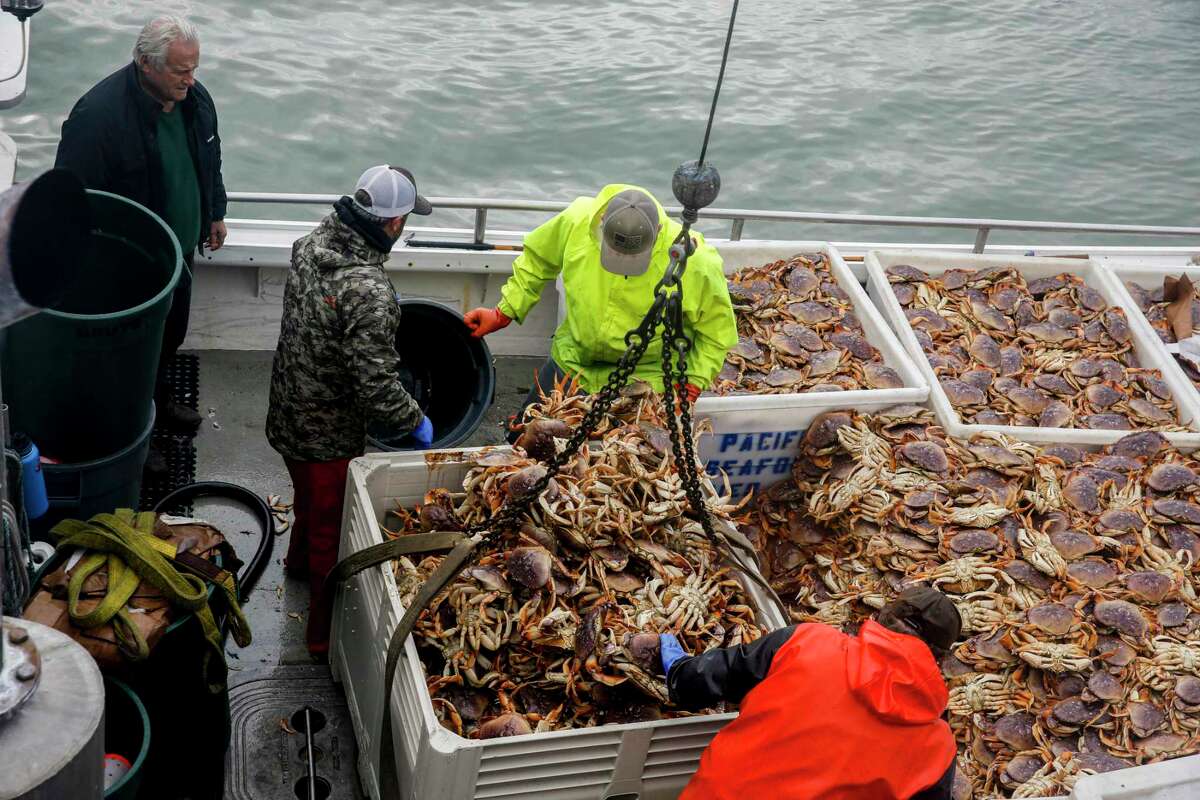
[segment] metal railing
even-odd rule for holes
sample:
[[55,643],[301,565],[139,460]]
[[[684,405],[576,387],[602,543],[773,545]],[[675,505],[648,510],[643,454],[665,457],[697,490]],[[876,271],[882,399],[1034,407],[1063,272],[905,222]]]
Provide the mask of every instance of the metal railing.
[[[1126,225],[995,219],[899,216],[708,208],[700,212],[701,220],[727,220],[731,222],[730,241],[741,240],[746,222],[792,222],[887,227],[973,230],[975,234],[973,253],[983,253],[991,231],[1031,231],[1065,233],[1177,237],[1200,237],[1200,227]],[[429,201],[435,209],[458,209],[474,211],[473,235],[475,243],[483,243],[487,232],[488,210],[557,213],[567,208],[568,202],[504,199],[452,197],[429,197]],[[340,195],[229,192],[229,202],[264,204],[327,205],[337,200]],[[667,213],[676,216],[681,211],[679,207],[667,206]]]

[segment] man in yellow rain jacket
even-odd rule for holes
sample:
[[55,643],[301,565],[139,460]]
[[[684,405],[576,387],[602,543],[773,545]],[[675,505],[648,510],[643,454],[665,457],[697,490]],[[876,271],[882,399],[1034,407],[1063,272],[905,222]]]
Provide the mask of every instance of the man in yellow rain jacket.
[[[566,373],[577,378],[581,389],[589,394],[600,390],[625,350],[624,334],[637,327],[653,303],[655,287],[669,264],[669,249],[681,228],[646,190],[625,184],[608,185],[595,197],[579,197],[565,210],[527,235],[496,309],[474,308],[463,319],[477,338],[502,329],[515,319],[520,324],[538,301],[544,285],[562,274],[567,313],[552,339],[551,356],[539,373],[538,383],[548,391],[552,381]],[[736,324],[719,253],[698,234],[692,233],[696,246],[682,279],[684,327],[693,344],[687,358],[687,392],[692,402],[711,383],[724,361],[727,350],[737,342]],[[633,378],[649,382],[656,390],[662,390],[660,329],[635,369]],[[535,385],[527,404],[537,398]]]

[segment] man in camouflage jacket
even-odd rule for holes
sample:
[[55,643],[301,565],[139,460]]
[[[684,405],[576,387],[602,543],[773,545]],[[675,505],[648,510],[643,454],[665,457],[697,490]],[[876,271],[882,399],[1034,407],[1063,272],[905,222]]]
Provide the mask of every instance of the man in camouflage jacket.
[[310,651],[319,656],[328,650],[329,622],[324,583],[337,558],[348,461],[363,453],[367,425],[397,437],[410,432],[418,448],[432,442],[432,425],[400,382],[395,339],[401,312],[384,265],[409,213],[430,214],[430,204],[417,193],[411,172],[385,165],[367,170],[360,179],[353,197],[342,197],[312,233],[295,242],[284,295],[281,331],[274,360],[266,432],[271,446],[283,456],[293,482],[295,522],[285,563],[290,575],[307,576],[312,590],[307,636]]

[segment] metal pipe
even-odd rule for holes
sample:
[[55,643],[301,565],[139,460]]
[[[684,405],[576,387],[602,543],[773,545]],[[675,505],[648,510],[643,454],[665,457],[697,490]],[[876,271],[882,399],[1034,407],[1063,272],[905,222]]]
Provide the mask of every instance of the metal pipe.
[[480,207],[475,209],[474,236],[474,242],[477,244],[482,244],[485,238],[486,228],[487,208]]
[[986,245],[990,230],[991,229],[985,226],[981,226],[978,230],[973,249],[973,253],[983,253]]
[[311,707],[306,705],[304,709],[305,729],[305,739],[307,763],[308,767],[308,794],[309,800],[317,800],[316,789],[316,776],[311,715]]
[[[1200,227],[1131,225],[1098,223],[1079,223],[1051,221],[903,216],[708,208],[700,212],[700,219],[740,221],[796,222],[855,225],[874,227],[918,227],[955,229],[1066,232],[1082,233],[1200,237]],[[437,209],[497,210],[558,213],[569,205],[564,201],[540,201],[497,198],[429,197],[430,203]],[[228,197],[231,202],[277,204],[328,204],[338,199],[337,195],[230,192]],[[671,206],[665,208],[669,214],[677,215],[682,208]]]
[[732,221],[730,236],[730,241],[737,241],[741,240],[743,233],[745,222],[744,218],[737,218]]

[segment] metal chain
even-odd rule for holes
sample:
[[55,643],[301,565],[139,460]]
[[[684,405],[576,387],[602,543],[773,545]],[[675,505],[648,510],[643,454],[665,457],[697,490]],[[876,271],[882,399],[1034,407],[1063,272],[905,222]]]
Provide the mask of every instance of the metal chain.
[[685,213],[682,230],[671,247],[669,265],[655,288],[654,301],[638,327],[628,332],[625,337],[626,349],[601,390],[593,394],[589,409],[563,448],[546,463],[546,472],[520,497],[510,499],[490,518],[468,528],[470,535],[480,535],[485,542],[518,525],[521,517],[548,486],[550,482],[576,454],[583,443],[592,436],[629,380],[648,347],[660,324],[664,325],[663,340],[663,401],[666,406],[674,457],[693,509],[711,538],[712,528],[696,473],[689,406],[685,390],[681,399],[682,423],[685,432],[683,448],[674,415],[674,377],[669,360],[671,352],[681,347],[679,378],[681,388],[686,382],[686,354],[692,345],[682,328],[681,281],[688,257],[695,248],[689,233],[690,221]]
[[[663,397],[669,423],[669,432],[675,465],[693,513],[699,520],[708,539],[714,543],[718,541],[704,497],[697,470],[691,414],[691,402],[687,392],[687,357],[693,344],[684,329],[682,283],[669,295],[664,313],[662,339],[662,369],[664,389]],[[682,232],[672,249],[672,260],[679,263],[678,277],[683,275],[688,257],[695,250],[690,235],[690,221],[685,214]],[[676,387],[679,391],[678,401],[674,396]],[[672,354],[675,363],[672,369]]]

